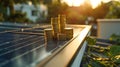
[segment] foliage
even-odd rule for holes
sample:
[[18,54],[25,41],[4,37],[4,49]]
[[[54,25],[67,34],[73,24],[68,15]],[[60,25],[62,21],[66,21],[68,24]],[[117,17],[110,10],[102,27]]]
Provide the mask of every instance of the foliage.
[[[68,10],[67,14],[69,22],[71,21],[73,23],[78,22],[79,23],[83,22],[83,24],[86,20],[87,19],[83,19],[79,16],[85,17],[86,17],[86,18],[90,16],[93,17],[94,17],[95,21],[97,19],[98,19],[102,18],[100,19],[105,18],[120,18],[120,8],[119,10],[120,6],[120,2],[116,1],[111,1],[107,3],[100,2],[102,3],[97,7],[93,9],[89,3],[84,3],[84,4],[79,6],[79,7],[76,8],[74,7],[75,8],[71,7],[73,9],[69,10]],[[96,21],[93,22],[95,23]]]
[[120,18],[120,2],[116,1],[112,1],[110,6],[109,7],[109,11],[106,16],[105,18],[113,19],[116,18]]
[[[95,41],[96,43],[96,40],[93,40],[96,38],[87,37],[87,39],[86,39],[88,43],[89,44],[87,49],[88,49],[86,52],[84,58],[83,56],[83,61],[85,64],[81,67],[119,67],[120,65],[120,45],[118,44],[113,44],[112,46],[108,46],[104,47],[100,45],[96,45]],[[115,34],[110,36],[114,37],[112,38],[115,39],[113,38],[117,39],[115,38],[116,35]],[[120,35],[117,35],[117,36],[120,36]],[[117,42],[119,40],[115,41]],[[98,52],[101,51],[102,50],[102,52]],[[88,50],[91,49],[93,50]],[[119,38],[120,38],[120,37],[117,37]],[[89,46],[90,45],[92,46]]]
[[115,56],[120,54],[120,46],[116,45],[114,45],[110,47],[109,56],[114,57],[115,57]]
[[[92,7],[89,3],[85,2],[85,3],[77,7],[75,7],[73,6],[68,8],[67,13],[67,18],[68,22],[66,23],[79,24],[86,24],[83,22],[85,22],[88,16],[92,16],[93,11]],[[87,5],[87,6],[86,7],[86,5]]]
[[78,14],[80,13],[75,11],[77,10],[69,10],[69,14],[67,14],[67,23],[80,24],[81,22],[81,24],[86,20],[86,16]]
[[[2,8],[6,8],[9,7],[10,9],[10,14],[13,14],[15,12],[14,9],[13,5],[15,4],[14,0],[0,0],[0,5],[1,3]],[[7,11],[6,10],[6,12],[7,12]]]
[[8,21],[15,22],[28,22],[26,23],[31,22],[30,20],[26,18],[26,14],[25,13],[17,12],[13,14],[8,17]]
[[89,45],[95,45],[96,43],[96,39],[91,37],[87,37],[86,39]]
[[105,67],[105,65],[100,62],[96,60],[92,60],[92,62],[90,62],[91,67]]
[[[93,10],[92,6],[89,2],[85,1],[84,4],[83,4],[79,7],[80,13],[84,16],[92,16]],[[86,7],[86,5],[87,5],[87,6]]]
[[48,4],[48,19],[49,21],[51,17],[56,17],[60,14],[66,14],[66,13],[68,6],[67,4],[58,2],[55,2],[51,4]]
[[[69,23],[71,21],[73,23],[77,23],[75,22],[82,24],[84,23],[85,24],[86,19],[87,21],[87,17],[93,17],[94,19],[94,20],[90,22],[96,22],[96,19],[101,18],[105,18],[105,17],[109,10],[109,3],[100,3],[102,4],[97,7],[93,9],[90,3],[89,2],[85,2],[85,3],[81,5],[78,7],[71,7],[69,8],[67,14]],[[86,5],[87,5],[87,6],[86,7]]]
[[116,41],[116,44],[120,44],[120,35],[112,34],[110,38],[111,41]]
[[0,21],[4,21],[3,15],[4,14],[0,13]]
[[[62,3],[57,2],[55,3],[54,3],[48,6],[48,10],[50,10],[48,12],[49,16],[54,17],[58,16],[58,14],[65,14],[66,10],[68,6],[64,3],[60,4]],[[56,12],[56,10],[57,10],[57,11]]]
[[102,1],[101,5],[100,5],[93,10],[92,16],[96,19],[101,18],[105,18],[105,17],[109,10],[109,5],[108,4],[110,3],[103,3]]
[[42,3],[47,4],[51,4],[52,2],[52,0],[44,0],[44,2]]

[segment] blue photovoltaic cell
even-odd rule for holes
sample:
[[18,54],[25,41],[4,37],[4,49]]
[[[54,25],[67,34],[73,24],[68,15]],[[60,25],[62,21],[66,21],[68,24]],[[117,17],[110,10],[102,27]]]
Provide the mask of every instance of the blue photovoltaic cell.
[[[16,26],[0,25],[0,67],[9,67],[7,66],[12,67],[22,67],[22,66],[24,67],[30,64],[30,63],[34,63],[32,62],[36,61],[31,59],[30,61],[30,56],[32,59],[32,52],[33,54],[35,50],[36,53],[35,47],[36,48],[44,44],[44,36],[35,35],[25,34],[18,34],[13,32],[21,32],[21,30],[16,30],[18,29],[22,29],[20,28],[24,29],[29,27]],[[22,65],[17,63],[17,65],[15,62],[20,60],[20,58],[23,58],[25,59],[27,63]],[[38,31],[35,31],[35,29],[26,30],[23,32],[29,32],[27,33],[32,32],[34,33],[37,32],[40,33],[38,32],[40,30],[42,29],[40,28],[36,30],[38,30]],[[12,31],[15,30],[17,31],[11,32],[5,32],[8,31]],[[42,34],[43,32],[43,31],[41,32]],[[33,51],[33,52],[31,51],[32,49]],[[17,58],[18,56],[19,58]],[[29,61],[28,59],[29,57]]]
[[[66,42],[52,43],[52,45],[50,44],[46,47],[44,47],[45,43],[44,37],[43,35],[37,35],[33,33],[37,33],[39,34],[39,33],[43,34],[44,33],[43,29],[44,31],[44,28],[36,28],[26,29],[29,27],[15,26],[10,26],[0,25],[0,67],[34,67],[36,66],[32,64],[35,63],[36,63],[42,59],[46,56],[50,54],[49,53],[55,49],[56,49],[57,45],[62,44],[63,44]],[[5,32],[5,31],[9,31],[10,32]],[[20,29],[25,29],[23,30]],[[25,31],[25,35],[24,33]],[[9,27],[11,28],[8,28]],[[14,30],[16,31],[13,31]],[[31,33],[33,34],[30,34]]]

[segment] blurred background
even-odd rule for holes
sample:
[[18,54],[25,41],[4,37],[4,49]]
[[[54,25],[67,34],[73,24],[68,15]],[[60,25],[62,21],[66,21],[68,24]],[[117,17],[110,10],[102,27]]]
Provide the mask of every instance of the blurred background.
[[41,24],[48,23],[46,24],[50,23],[50,18],[58,16],[58,14],[62,14],[66,15],[67,19],[67,23],[72,24],[88,24],[93,25],[93,30],[95,32],[91,34],[94,36],[96,36],[97,23],[96,19],[111,19],[120,18],[120,1],[118,0],[18,0],[0,0],[0,19],[1,23],[9,22],[14,23],[36,23]]

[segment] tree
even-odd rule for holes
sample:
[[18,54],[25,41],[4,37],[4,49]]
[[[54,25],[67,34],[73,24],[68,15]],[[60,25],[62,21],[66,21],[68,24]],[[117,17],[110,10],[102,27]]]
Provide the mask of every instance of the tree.
[[87,18],[87,17],[92,16],[93,11],[92,6],[90,3],[90,1],[86,0],[85,1],[84,3],[77,7],[74,6],[70,7],[69,8],[67,14],[68,18],[68,22],[74,24],[85,24],[85,22]]
[[[1,9],[1,13],[4,13],[2,14],[7,15],[7,8],[8,6],[11,10],[10,11],[11,14],[14,13],[14,10],[13,6],[14,4],[13,0],[0,0],[0,4],[2,11]],[[6,13],[5,14],[5,12],[6,12]]]
[[85,0],[84,4],[80,6],[80,8],[81,12],[79,12],[83,15],[88,16],[92,16],[93,10],[92,5],[91,5],[89,0]]
[[52,0],[44,0],[43,3],[49,5],[47,4],[52,4]]
[[108,12],[109,11],[109,7],[108,3],[105,3],[101,2],[101,5],[100,5],[94,9],[93,14],[92,14],[95,19],[102,18],[104,18]]
[[[51,17],[57,17],[59,13],[60,14],[66,14],[68,6],[67,4],[63,3],[59,2],[61,1],[56,1],[56,2],[49,4],[48,5],[48,20],[50,20]],[[49,22],[50,21],[48,21],[48,22]]]
[[120,2],[116,1],[111,1],[110,3],[109,1],[110,7],[109,8],[109,12],[107,14],[105,18],[120,18]]

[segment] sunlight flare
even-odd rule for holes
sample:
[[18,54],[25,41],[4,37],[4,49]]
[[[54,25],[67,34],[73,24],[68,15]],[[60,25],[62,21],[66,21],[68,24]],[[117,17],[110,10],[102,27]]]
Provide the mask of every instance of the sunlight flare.
[[99,4],[100,5],[101,2],[108,2],[112,0],[63,0],[61,1],[66,3],[70,6],[80,6],[81,5],[86,1],[90,2],[90,3],[92,6],[92,8],[96,8]]
[[70,6],[79,6],[84,3],[84,0],[64,0],[62,1],[66,3]]
[[101,2],[101,0],[90,0],[90,2],[92,6],[92,8],[96,8]]

